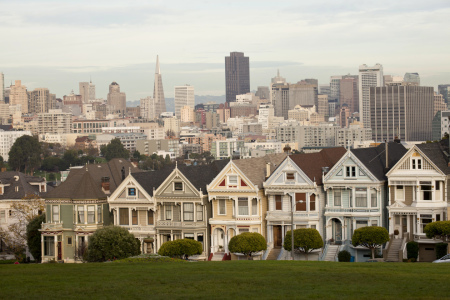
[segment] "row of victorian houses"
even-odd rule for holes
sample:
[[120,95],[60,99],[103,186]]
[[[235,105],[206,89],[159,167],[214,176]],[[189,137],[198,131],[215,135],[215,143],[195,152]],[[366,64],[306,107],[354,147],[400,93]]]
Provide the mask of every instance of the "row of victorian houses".
[[[285,233],[292,228],[316,228],[325,241],[325,247],[315,253],[316,259],[335,259],[338,250],[349,250],[357,261],[365,261],[369,255],[369,250],[351,245],[352,234],[355,229],[365,226],[385,226],[393,238],[386,249],[401,258],[407,241],[414,240],[420,243],[420,261],[430,261],[435,257],[434,245],[439,241],[425,238],[423,227],[430,222],[447,219],[448,193],[450,168],[447,155],[439,143],[417,145],[407,150],[399,143],[393,142],[376,147],[360,149],[328,148],[316,153],[304,154],[276,154],[241,160],[220,160],[208,165],[196,166],[177,165],[157,171],[143,172],[126,160],[114,159],[106,164],[93,164],[71,171],[66,181],[45,195],[47,221],[42,224],[42,261],[57,260],[75,262],[80,260],[91,235],[99,228],[112,224],[126,228],[140,240],[143,253],[156,253],[164,242],[184,238],[197,240],[203,244],[203,252],[197,259],[240,259],[239,255],[229,254],[228,243],[232,237],[243,232],[258,232],[266,238],[268,250],[260,254],[259,259],[275,258],[282,259],[289,257],[289,252],[282,249]],[[296,259],[304,259],[298,253]]]

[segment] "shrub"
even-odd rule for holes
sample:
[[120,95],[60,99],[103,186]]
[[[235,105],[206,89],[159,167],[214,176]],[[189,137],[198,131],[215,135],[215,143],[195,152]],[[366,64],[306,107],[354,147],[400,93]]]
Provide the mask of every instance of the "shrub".
[[417,260],[419,251],[419,245],[418,243],[414,241],[411,241],[407,243],[407,257],[408,259],[412,259]]
[[350,252],[346,251],[347,250],[343,250],[338,253],[338,258],[339,262],[350,262],[351,258],[351,256]]
[[235,253],[241,253],[247,255],[248,259],[254,253],[268,249],[265,238],[261,234],[254,232],[244,232],[230,239],[228,246],[230,252]]
[[27,243],[30,253],[33,255],[34,259],[40,261],[41,257],[41,233],[39,232],[40,226],[41,228],[41,223],[45,222],[45,214],[41,214],[43,215],[37,216],[30,221],[27,226],[26,231],[27,239]]
[[389,241],[389,234],[385,227],[371,226],[366,226],[368,227],[363,227],[355,230],[352,239],[352,245],[356,247],[360,245],[370,249],[372,253],[372,259],[376,258],[375,257],[375,249],[381,247],[381,245]]
[[442,238],[446,238],[450,237],[450,221],[437,221],[428,224],[425,226],[424,231],[425,232],[427,237],[430,238],[438,237]]
[[180,239],[178,240],[170,241],[163,243],[158,252],[159,255],[172,257],[176,257],[188,259],[189,256],[202,254],[203,248],[200,242],[190,239]]
[[140,242],[130,233],[124,228],[116,226],[107,226],[96,231],[93,235],[89,237],[89,240],[87,252],[84,256],[87,262],[101,262],[109,260],[126,258],[140,254]]
[[[303,228],[299,229],[294,229],[294,249],[301,252],[305,254],[307,261],[308,259],[308,254],[312,251],[323,247],[323,242],[322,238],[317,230],[312,228]],[[286,232],[283,248],[288,251],[291,251],[292,245],[291,231]]]
[[436,246],[436,259],[438,259],[446,255],[447,253],[447,248],[448,244],[446,243],[437,243]]

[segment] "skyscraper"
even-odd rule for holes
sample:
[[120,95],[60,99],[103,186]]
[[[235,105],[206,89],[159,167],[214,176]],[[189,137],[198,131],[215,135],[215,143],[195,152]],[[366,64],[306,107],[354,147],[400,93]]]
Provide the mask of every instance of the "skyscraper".
[[109,86],[109,92],[107,96],[107,101],[108,105],[110,105],[114,107],[114,111],[122,114],[125,113],[126,109],[126,97],[125,93],[121,92],[120,91],[120,87],[118,83],[114,82],[112,82]]
[[358,76],[354,76],[348,75],[350,76],[343,76],[340,82],[340,89],[339,87],[340,94],[339,98],[341,107],[346,103],[350,112],[350,113],[359,112],[359,105],[358,80]]
[[359,82],[358,86],[359,92],[359,104],[360,120],[363,124],[365,128],[371,128],[371,123],[370,116],[371,118],[370,107],[370,87],[379,87],[384,85],[383,74],[383,68],[381,64],[377,64],[372,67],[370,67],[364,64],[359,66]]
[[176,86],[175,89],[174,99],[175,111],[175,115],[177,118],[181,118],[181,110],[184,106],[188,106],[194,109],[195,105],[194,87],[189,85],[185,85],[183,86]]
[[381,87],[370,87],[370,105],[372,136],[376,142],[391,141],[397,136],[402,140],[411,141],[423,141],[430,140],[432,136],[432,122],[434,115],[434,92],[433,87],[397,85],[390,85]]
[[249,57],[245,57],[243,52],[231,52],[230,55],[225,57],[226,96],[226,102],[236,102],[236,95],[245,94],[250,92],[250,82],[249,61]]
[[81,95],[82,103],[87,103],[89,99],[89,82],[80,82],[79,85],[79,95]]
[[4,75],[1,71],[0,73],[0,104],[5,103],[4,100],[5,102],[4,86]]
[[407,85],[415,85],[420,86],[420,77],[418,73],[405,73],[404,77],[404,81],[406,84]]
[[450,91],[450,84],[441,84],[439,85],[438,86],[438,93],[443,95],[445,102],[447,102],[448,103]]
[[28,103],[28,96],[26,86],[22,85],[21,84],[21,80],[15,80],[15,85],[11,85],[10,87],[9,104],[12,105],[21,105],[21,112],[23,113],[27,113],[29,112]]
[[93,81],[90,81],[89,86],[89,100],[93,100],[97,99],[95,98],[96,94],[95,89],[95,85],[91,82]]
[[37,88],[29,93],[29,105],[28,109],[29,113],[47,113],[50,109],[54,109],[56,105],[56,94],[51,94],[47,88]]
[[154,89],[153,98],[154,100],[155,118],[159,118],[160,114],[164,112],[166,112],[166,106],[163,87],[162,78],[160,70],[159,60],[159,56],[157,54],[157,58],[155,72]]

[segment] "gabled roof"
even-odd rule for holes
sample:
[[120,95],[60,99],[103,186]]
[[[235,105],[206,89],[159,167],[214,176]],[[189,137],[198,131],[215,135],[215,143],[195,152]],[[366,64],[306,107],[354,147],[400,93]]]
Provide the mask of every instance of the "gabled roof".
[[322,177],[323,167],[327,167],[332,168],[341,158],[346,152],[346,149],[342,147],[337,147],[333,148],[322,149],[320,152],[303,154],[294,154],[290,156],[290,159],[296,163],[300,168],[311,180],[316,182],[317,186],[322,184]]
[[84,199],[106,199],[107,195],[102,190],[101,181],[102,183],[102,177],[109,177],[110,189],[110,193],[113,193],[114,191],[122,181],[122,168],[125,176],[132,172],[137,172],[142,171],[130,162],[124,159],[120,159],[116,158],[107,163],[99,164],[89,164],[79,169],[72,169],[64,182],[52,191],[48,193],[45,198]]
[[[0,184],[8,184],[8,186],[5,186],[3,195],[0,195],[0,200],[15,199],[21,199],[29,194],[43,195],[46,193],[39,193],[39,186],[35,185],[31,185],[30,183],[41,183],[46,181],[41,177],[27,175],[21,172],[11,171],[6,172],[0,172]],[[16,187],[18,187],[17,191],[16,193]]]
[[429,143],[425,144],[419,144],[415,146],[424,154],[445,174],[450,174],[450,168],[448,165],[448,160],[447,155],[443,152],[445,151],[441,144],[439,143]]
[[[365,148],[357,149],[352,149],[351,151],[366,167],[377,179],[382,180],[386,180],[386,159],[385,144],[383,143],[376,147]],[[394,142],[388,142],[388,167],[391,168],[404,156],[407,150],[402,144]]]
[[271,154],[263,156],[264,157],[243,159],[234,161],[233,162],[247,177],[253,184],[258,186],[259,188],[263,188],[263,183],[266,178],[266,164],[269,163],[271,164],[271,172],[277,168],[283,161],[287,157],[287,153],[280,153],[276,154]]

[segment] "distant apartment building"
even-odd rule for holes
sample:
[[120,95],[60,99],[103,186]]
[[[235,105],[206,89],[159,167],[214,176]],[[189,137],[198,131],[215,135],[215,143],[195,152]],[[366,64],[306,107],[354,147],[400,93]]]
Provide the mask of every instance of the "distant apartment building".
[[270,100],[270,90],[268,86],[258,86],[255,95],[261,99],[262,100],[266,100],[268,103]]
[[432,136],[432,120],[434,116],[434,94],[433,87],[415,86],[404,86],[401,85],[397,86],[370,87],[370,105],[371,119],[372,137],[376,142],[389,141],[393,141],[396,136],[402,140],[409,141],[423,141],[430,140]]
[[172,118],[164,118],[164,131],[167,136],[179,136],[180,126],[180,120],[175,117],[170,117]]
[[341,108],[345,104],[347,105],[351,113],[359,112],[359,101],[358,80],[358,76],[353,76],[349,75],[347,76],[343,76],[340,82],[340,102]]
[[25,86],[21,84],[21,80],[16,80],[14,85],[10,85],[9,104],[12,105],[20,105],[22,113],[28,113],[29,108],[28,107],[28,97],[27,90],[26,86]]
[[222,123],[226,123],[228,119],[229,119],[231,114],[230,111],[229,103],[226,102],[225,104],[221,104],[220,103],[219,108],[216,109],[217,114],[218,112],[220,122]]
[[298,148],[309,147],[319,148],[328,147],[333,147],[335,144],[335,126],[332,124],[320,124],[322,125],[298,126]]
[[192,107],[188,106],[183,106],[180,110],[180,119],[181,123],[194,123],[195,119],[195,115],[194,110]]
[[229,139],[213,141],[211,147],[211,154],[218,160],[229,158],[235,155],[239,154],[244,150],[245,144],[243,140],[238,140],[234,138]]
[[191,107],[193,111],[195,104],[195,100],[194,87],[189,85],[185,85],[183,86],[175,86],[174,95],[175,112],[175,116],[180,119],[181,119],[181,109],[186,106]]
[[51,94],[47,88],[37,88],[30,92],[29,91],[28,112],[31,113],[47,113],[50,109],[54,109],[56,105],[56,94]]
[[269,125],[269,120],[274,117],[274,110],[273,105],[269,104],[263,104],[259,106],[258,123],[260,123],[261,124],[263,129],[268,129]]
[[71,133],[72,123],[72,115],[69,113],[65,113],[61,111],[63,110],[57,109],[51,109],[46,113],[39,113],[37,116],[37,133],[40,134],[50,133],[51,134],[67,134]]
[[[450,134],[450,111],[446,110],[448,111],[441,111],[440,114],[440,134],[437,138],[438,140],[439,139],[443,137],[447,134]],[[434,138],[432,139],[435,140],[436,140],[436,138]]]
[[435,92],[434,95],[434,110],[433,115],[434,115],[439,111],[443,111],[447,110],[447,102],[446,104],[443,95]]
[[318,87],[317,83],[305,80],[301,80],[295,84],[289,84],[289,109],[291,109],[298,105],[303,106],[311,106],[315,105],[317,108],[317,103]]
[[109,124],[109,120],[74,120],[72,123],[72,133],[84,134],[97,133],[102,133],[102,128],[104,127],[108,127],[110,123]]
[[114,112],[118,112],[119,113],[124,114],[126,109],[126,94],[120,91],[120,85],[116,82],[112,82],[109,86],[109,92],[107,96],[107,103],[113,107],[114,107]]
[[130,151],[130,153],[134,153],[136,151],[136,147],[137,141],[142,140],[146,140],[147,138],[146,134],[140,133],[136,133],[130,132],[132,133],[110,133],[100,134],[96,136],[97,146],[100,151],[101,147],[106,145],[110,143],[113,139],[117,138],[119,139],[126,150]]
[[226,90],[226,102],[232,102],[236,101],[236,95],[244,94],[250,92],[250,80],[249,61],[249,57],[245,57],[243,52],[231,52],[230,55],[225,57],[225,68]]
[[163,151],[170,152],[174,153],[178,158],[179,154],[179,139],[166,139],[150,140],[142,139],[136,141],[136,150],[141,154],[149,156],[153,154],[158,153],[158,151]]
[[369,128],[365,128],[360,125],[351,125],[347,128],[343,128],[335,127],[335,146],[341,146],[347,148],[352,147],[356,143],[361,143],[372,140],[372,130]]
[[364,64],[359,66],[358,88],[359,92],[359,103],[360,121],[363,123],[365,128],[371,128],[371,123],[370,88],[373,87],[380,87],[384,85],[383,68],[381,64],[377,64],[374,66],[370,67]]
[[299,122],[289,121],[291,122],[285,122],[276,127],[276,140],[282,143],[298,143],[299,135]]
[[450,91],[450,84],[441,84],[439,85],[438,86],[438,93],[442,95],[443,95],[444,98],[446,103],[450,102],[449,101]]
[[309,123],[312,114],[316,112],[315,106],[305,106],[303,107],[299,105],[297,105],[292,109],[288,111],[288,118],[289,120],[293,120],[304,123],[305,124]]
[[211,129],[220,125],[220,116],[215,112],[214,112],[209,111],[205,112],[205,128],[207,129]]
[[156,119],[155,112],[155,105],[154,100],[152,97],[148,96],[148,97],[140,99],[140,114],[142,119],[147,120],[154,120]]
[[317,113],[325,117],[325,118],[329,117],[328,99],[328,95],[324,95],[320,94],[318,96]]

